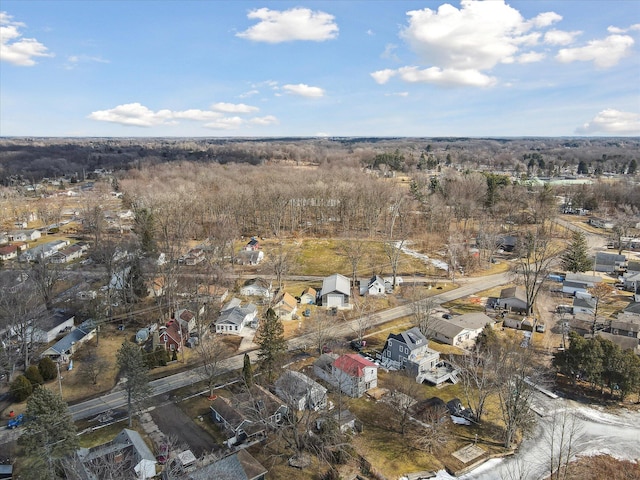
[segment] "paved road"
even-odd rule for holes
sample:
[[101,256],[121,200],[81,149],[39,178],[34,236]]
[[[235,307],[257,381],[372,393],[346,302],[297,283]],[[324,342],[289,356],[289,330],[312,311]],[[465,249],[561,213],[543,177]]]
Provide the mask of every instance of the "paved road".
[[590,251],[594,252],[606,249],[607,240],[605,234],[597,234],[590,231],[584,228],[577,224],[558,218],[555,219],[556,223],[572,231],[576,231],[581,232],[585,235]]
[[[73,416],[74,420],[92,418],[106,411],[121,408],[125,405],[125,397],[123,391],[116,391],[98,398],[70,406],[70,411]],[[469,279],[465,285],[453,290],[436,295],[432,297],[437,304],[441,304],[510,282],[509,274],[503,273],[484,277]],[[191,370],[175,374],[150,382],[154,396],[163,394],[193,384],[202,380],[202,368],[198,367]],[[411,315],[411,306],[408,304],[376,313],[372,318],[373,326],[406,316]],[[243,364],[243,354],[238,354],[219,363],[221,373],[241,369]],[[298,349],[305,345],[313,345],[313,336],[310,334],[297,337],[289,341],[289,350]],[[353,332],[356,326],[356,321],[344,323],[336,333],[338,335],[347,335]],[[252,361],[256,361],[256,352],[250,352]]]

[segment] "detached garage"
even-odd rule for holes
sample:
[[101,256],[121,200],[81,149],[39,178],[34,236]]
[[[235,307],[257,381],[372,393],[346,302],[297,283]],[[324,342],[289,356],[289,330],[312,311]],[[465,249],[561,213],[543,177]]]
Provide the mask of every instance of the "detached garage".
[[340,274],[334,274],[324,279],[321,292],[322,304],[325,307],[332,307],[345,308],[350,307],[350,280],[346,277]]

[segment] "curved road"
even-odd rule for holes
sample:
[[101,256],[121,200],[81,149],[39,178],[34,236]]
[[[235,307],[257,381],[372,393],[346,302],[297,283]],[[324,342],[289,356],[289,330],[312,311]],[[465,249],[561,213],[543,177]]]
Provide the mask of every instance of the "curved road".
[[[75,420],[84,419],[94,417],[106,411],[121,408],[126,404],[124,392],[120,391],[115,391],[98,398],[71,405],[69,409]],[[480,291],[504,284],[510,281],[508,272],[489,276],[469,279],[464,285],[454,290],[438,294],[432,297],[436,304],[441,304],[476,293]],[[202,367],[198,367],[191,370],[175,374],[150,382],[154,396],[165,394],[173,390],[193,384],[202,380]],[[372,316],[373,326],[412,314],[411,304],[401,306],[379,312]],[[219,362],[220,373],[242,369],[244,352]],[[313,343],[313,335],[303,335],[292,339],[288,342],[289,350],[294,350]],[[347,335],[355,331],[356,320],[343,324],[335,334],[339,335]],[[250,356],[254,362],[256,358],[256,352],[251,352]]]

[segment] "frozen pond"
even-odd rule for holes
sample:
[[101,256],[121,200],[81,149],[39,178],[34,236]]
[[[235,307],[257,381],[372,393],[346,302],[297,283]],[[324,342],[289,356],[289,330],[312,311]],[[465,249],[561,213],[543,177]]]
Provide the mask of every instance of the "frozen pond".
[[575,455],[607,454],[620,459],[635,461],[640,460],[640,412],[634,412],[624,409],[614,413],[606,412],[598,407],[591,407],[561,398],[553,400],[541,394],[536,394],[534,403],[537,408],[548,413],[543,417],[538,417],[538,423],[534,435],[523,442],[516,455],[503,459],[492,459],[471,472],[460,477],[454,477],[443,471],[438,472],[437,480],[517,480],[539,480],[549,475],[550,449],[548,438],[548,432],[553,420],[553,412],[561,413],[565,411],[575,415],[579,433],[572,447]]
[[[448,264],[441,260],[431,258],[425,254],[420,253],[410,249],[407,247],[406,243],[400,250],[404,253],[408,255],[421,260],[428,264],[431,264],[437,268],[448,272]],[[396,244],[399,245],[399,242]]]

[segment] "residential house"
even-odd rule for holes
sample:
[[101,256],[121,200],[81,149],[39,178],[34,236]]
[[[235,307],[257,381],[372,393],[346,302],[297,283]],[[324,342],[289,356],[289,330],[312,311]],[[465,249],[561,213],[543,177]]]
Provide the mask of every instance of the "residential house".
[[8,246],[4,246],[0,247],[0,260],[5,261],[17,258],[18,247],[15,245],[6,245]]
[[613,229],[614,225],[614,223],[612,220],[599,217],[590,217],[588,223],[592,226],[603,229],[609,229],[607,230]]
[[249,265],[254,266],[260,264],[264,257],[264,252],[260,250],[241,250],[238,254],[236,258],[236,262],[241,265]]
[[314,305],[316,302],[317,296],[317,292],[314,288],[308,287],[306,288],[305,288],[300,296],[300,304],[303,305],[307,305],[309,304]]
[[215,327],[216,333],[229,334],[239,335],[245,326],[257,327],[256,314],[257,316],[257,307],[251,303],[243,307],[240,299],[232,298],[222,309],[218,318],[215,322]]
[[156,476],[156,458],[138,432],[124,428],[112,441],[90,448],[82,448],[76,452],[76,472],[81,480],[100,480],[104,479],[105,465],[120,464],[121,467],[113,470],[119,472],[123,479],[133,477],[140,480],[150,479]]
[[640,339],[640,319],[636,315],[622,313],[618,315],[616,319],[611,321],[610,330],[610,334]]
[[84,252],[83,248],[81,246],[74,244],[60,250],[54,253],[50,257],[50,261],[53,263],[57,263],[62,264],[70,262],[81,257]]
[[275,383],[275,392],[278,397],[285,400],[290,407],[297,411],[308,410],[316,411],[327,407],[327,389],[301,372],[290,370],[285,370]]
[[498,245],[503,251],[508,252],[513,252],[517,244],[517,237],[513,235],[503,235],[498,240]]
[[230,447],[234,445],[247,444],[266,438],[268,430],[279,426],[290,409],[285,402],[264,388],[255,384],[248,392],[235,395],[229,399],[219,396],[212,401],[210,408],[213,421],[218,424],[226,437],[225,443]]
[[588,290],[598,283],[602,282],[602,278],[594,275],[588,275],[577,273],[567,273],[563,283],[562,292],[576,296],[579,294],[588,294]]
[[631,272],[627,271],[629,272],[624,273],[623,278],[624,288],[629,291],[636,293],[640,293],[640,272]]
[[194,248],[189,250],[186,255],[181,256],[178,261],[184,265],[193,266],[198,264],[202,262],[206,259],[204,250],[201,248]]
[[20,257],[20,261],[33,261],[41,259],[47,259],[55,253],[69,245],[70,242],[67,240],[57,240],[38,245],[30,250],[24,252]]
[[[314,372],[321,378],[340,390],[347,395],[356,398],[361,397],[367,390],[377,387],[377,365],[369,360],[358,354],[346,354],[335,358],[324,353],[314,364]],[[328,362],[329,358],[333,361]]]
[[268,472],[266,468],[261,464],[245,449],[242,448],[230,454],[207,465],[185,474],[185,480],[209,480],[213,479],[222,480],[265,480]]
[[186,340],[189,336],[188,332],[182,330],[179,322],[174,319],[167,322],[166,326],[160,328],[159,337],[160,344],[162,344],[167,351],[180,351]]
[[292,320],[297,310],[297,301],[293,296],[286,292],[282,291],[276,297],[275,303],[272,308],[281,320]]
[[8,233],[8,237],[9,241],[18,241],[25,242],[28,240],[26,234],[24,230],[15,230],[17,231],[12,231]]
[[594,315],[596,306],[596,300],[592,297],[582,296],[578,296],[573,298],[573,313],[576,314],[580,313]]
[[272,298],[272,285],[270,281],[259,277],[253,279],[247,280],[244,284],[240,289],[240,294],[244,296],[253,296],[262,297],[268,299]]
[[640,343],[639,339],[635,337],[623,336],[605,332],[601,331],[597,331],[597,335],[619,346],[623,350],[632,350],[636,355],[640,355]]
[[501,290],[498,302],[499,308],[524,314],[527,313],[527,298],[525,288],[517,286],[506,288]]
[[9,241],[9,239],[6,233],[0,233],[0,245],[4,245],[8,243]]
[[384,280],[380,275],[374,275],[369,281],[366,285],[361,286],[360,295],[385,295],[388,289]]
[[81,323],[78,327],[74,328],[66,335],[42,353],[42,357],[46,356],[59,361],[65,362],[71,357],[80,346],[94,337],[97,329],[97,322],[91,318]]
[[636,301],[632,301],[623,309],[623,313],[630,315],[634,315],[639,318],[640,318],[640,302]]
[[324,279],[321,291],[321,300],[323,306],[328,307],[349,308],[351,291],[350,286],[350,280],[345,276],[336,273]]
[[440,341],[455,346],[461,346],[473,343],[480,334],[486,325],[493,325],[495,321],[483,313],[479,312],[474,312],[462,315],[455,316],[448,320],[437,318],[430,323],[429,328],[432,337]]
[[244,251],[256,251],[260,249],[260,245],[258,240],[256,237],[252,237],[249,241],[243,248]]
[[324,423],[329,419],[337,425],[341,433],[354,432],[356,431],[356,427],[357,419],[351,411],[347,409],[339,410],[341,409],[335,409],[323,416],[316,419],[316,429],[321,430]]
[[32,320],[30,334],[34,341],[40,343],[49,343],[56,339],[61,334],[70,330],[74,327],[75,315],[69,313],[60,309],[55,309],[52,311],[44,311]]
[[[187,335],[195,331],[197,327],[197,317],[195,313],[185,308],[182,308],[175,311],[174,316],[175,320],[180,324],[182,331],[186,333]],[[199,313],[201,316],[204,312],[204,307],[201,307]]]
[[503,326],[507,328],[511,328],[521,330],[529,331],[533,331],[534,327],[534,322],[531,318],[526,316],[522,317],[515,318],[507,316],[503,320]]
[[627,260],[625,255],[621,255],[604,252],[596,252],[594,259],[594,266],[593,270],[597,272],[611,273],[616,272],[622,272],[626,267]]
[[433,350],[428,347],[428,340],[416,326],[399,334],[391,333],[389,334],[383,350],[381,360],[383,364],[395,369],[405,368],[413,376],[415,376],[417,382],[422,383],[428,373],[434,370],[439,362],[439,352]]

